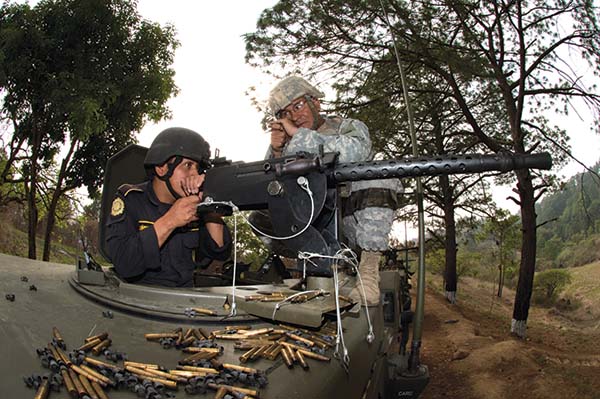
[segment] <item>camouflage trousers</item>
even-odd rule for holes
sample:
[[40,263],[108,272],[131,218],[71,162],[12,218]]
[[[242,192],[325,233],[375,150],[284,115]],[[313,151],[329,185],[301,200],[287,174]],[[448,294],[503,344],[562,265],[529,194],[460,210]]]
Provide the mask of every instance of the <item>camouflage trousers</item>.
[[369,251],[384,251],[389,249],[389,237],[394,217],[394,210],[389,208],[379,207],[370,207],[356,211],[351,215],[343,217],[343,233],[351,248]]

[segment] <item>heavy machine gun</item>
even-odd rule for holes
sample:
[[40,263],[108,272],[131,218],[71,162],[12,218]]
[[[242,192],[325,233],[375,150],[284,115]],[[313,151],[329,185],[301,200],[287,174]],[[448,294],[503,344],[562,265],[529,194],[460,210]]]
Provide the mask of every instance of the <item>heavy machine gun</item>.
[[[553,163],[548,153],[532,154],[501,154],[489,155],[473,154],[395,159],[376,161],[345,163],[337,163],[337,153],[313,154],[299,153],[295,155],[249,163],[233,162],[222,159],[215,160],[215,167],[207,171],[203,190],[204,201],[199,207],[199,213],[210,210],[229,215],[235,206],[240,210],[269,210],[275,236],[286,238],[281,241],[290,251],[332,255],[340,249],[341,234],[339,230],[342,191],[345,183],[354,181],[398,178],[403,179],[421,176],[433,176],[455,174],[471,174],[491,171],[506,172],[519,169],[549,169]],[[317,276],[331,276],[331,259],[320,259],[307,270],[307,274]]]

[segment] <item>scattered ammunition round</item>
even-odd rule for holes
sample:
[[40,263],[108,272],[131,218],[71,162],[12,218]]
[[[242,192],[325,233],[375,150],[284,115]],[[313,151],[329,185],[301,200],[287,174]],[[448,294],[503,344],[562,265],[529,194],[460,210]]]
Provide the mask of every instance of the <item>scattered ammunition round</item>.
[[103,340],[102,340],[98,338],[91,340],[77,349],[77,351],[83,351],[87,352],[88,351],[94,347],[102,342]]
[[144,334],[145,339],[151,341],[156,341],[162,338],[171,338],[175,339],[179,338],[177,333],[147,333],[149,334]]
[[50,389],[50,383],[48,379],[44,379],[38,388],[34,397],[34,399],[44,399],[48,398]]
[[217,313],[214,311],[209,309],[201,308],[190,308],[197,313],[198,313],[211,316],[217,316]]
[[93,399],[99,399],[99,398],[92,386],[91,387],[90,380],[84,375],[80,374],[78,377],[88,396],[92,398]]
[[222,387],[220,387],[217,391],[214,397],[214,399],[223,399],[228,392],[228,391],[226,388]]
[[105,349],[110,346],[112,342],[111,339],[107,338],[92,348],[92,352],[94,355],[98,355]]
[[91,383],[92,387],[96,393],[99,398],[100,399],[109,399],[108,397],[101,386],[97,383],[93,381]]
[[97,380],[99,380],[103,382],[107,385],[114,386],[116,386],[115,382],[110,379],[102,374],[86,365],[83,364],[79,367],[90,375],[94,376]]
[[[97,382],[101,385],[104,386],[108,385],[106,382],[101,379],[90,373],[86,370],[74,364],[72,364],[70,368],[80,376],[84,376],[89,379]],[[105,378],[107,377],[102,376]]]
[[221,384],[210,383],[206,385],[212,389],[217,390],[221,388],[224,388],[228,390],[228,391],[232,391],[239,392],[244,394],[253,396],[258,397],[259,392],[260,391],[251,389]]
[[322,355],[317,354],[313,352],[306,350],[301,349],[297,351],[299,352],[306,357],[311,358],[317,360],[326,361],[330,361],[330,358]]
[[197,353],[201,352],[210,353],[221,353],[222,351],[222,347],[220,348],[214,348],[194,347],[187,347],[182,349],[183,352],[190,353]]
[[92,358],[88,356],[87,356],[83,358],[85,362],[95,366],[100,367],[108,368],[114,371],[121,371],[122,369],[118,366],[114,364],[107,363],[97,359]]
[[62,370],[61,368],[61,374],[63,378],[63,383],[65,387],[71,396],[77,395],[78,393],[76,388],[67,369],[63,368]]
[[130,366],[141,369],[160,369],[160,366],[155,364],[140,363],[138,362],[126,361],[123,363],[125,367]]
[[302,337],[296,334],[290,332],[286,332],[286,336],[295,341],[298,341],[303,343],[310,347],[314,346],[314,342],[308,339]]
[[249,350],[239,357],[239,361],[242,363],[246,363],[247,361],[251,359],[252,355],[259,351],[262,348],[257,346],[258,347],[253,347],[253,348]]
[[196,372],[210,374],[218,374],[218,370],[214,368],[209,368],[190,366],[186,365],[184,366],[178,366],[176,367],[180,370]]
[[83,340],[86,342],[86,343],[91,341],[98,340],[102,341],[103,340],[107,338],[108,338],[108,332],[103,332],[103,333],[88,337]]
[[293,361],[291,357],[290,356],[289,351],[287,347],[282,347],[280,352],[284,360],[284,361],[288,368],[292,368],[293,366]]
[[149,376],[153,376],[158,378],[162,378],[178,382],[186,382],[187,378],[166,372],[155,369],[149,368],[147,369],[139,369],[144,371]]
[[205,330],[200,327],[198,327],[194,332],[198,337],[201,340],[208,340],[211,334],[206,332]]
[[166,387],[170,389],[177,389],[177,382],[157,377],[153,374],[145,370],[136,368],[131,366],[126,366],[126,370],[143,377],[151,381],[160,383]]
[[86,394],[87,394],[87,392],[81,383],[77,374],[71,368],[69,371],[69,375],[77,391],[78,396],[80,397]]
[[301,366],[304,370],[308,370],[309,368],[309,367],[301,351],[296,351],[295,355],[299,362]]
[[231,370],[235,370],[240,371],[245,373],[254,374],[258,373],[257,369],[241,366],[227,363],[223,363],[223,368]]

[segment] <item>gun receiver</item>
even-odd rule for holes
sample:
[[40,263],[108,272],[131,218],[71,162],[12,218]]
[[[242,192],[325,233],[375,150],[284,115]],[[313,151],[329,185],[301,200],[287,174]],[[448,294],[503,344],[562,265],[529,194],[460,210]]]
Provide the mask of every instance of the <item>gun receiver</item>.
[[[211,209],[223,212],[223,205],[217,204],[212,208],[206,205],[213,202],[231,202],[241,210],[268,210],[271,218],[276,236],[285,237],[292,235],[307,227],[303,233],[282,243],[293,251],[301,251],[333,255],[340,247],[337,228],[339,217],[339,196],[336,189],[343,183],[350,181],[398,178],[402,179],[423,176],[433,176],[455,174],[472,174],[490,171],[507,172],[519,169],[551,169],[552,161],[549,153],[531,154],[502,154],[488,155],[472,154],[408,158],[337,164],[337,153],[327,153],[318,156],[306,153],[299,153],[295,155],[249,163],[228,161],[221,159],[215,161],[215,167],[207,171],[203,189],[204,203],[198,207],[199,214]],[[311,270],[307,270],[310,274],[331,276],[330,263],[324,261]],[[305,176],[312,192],[312,200],[297,182],[299,176]]]

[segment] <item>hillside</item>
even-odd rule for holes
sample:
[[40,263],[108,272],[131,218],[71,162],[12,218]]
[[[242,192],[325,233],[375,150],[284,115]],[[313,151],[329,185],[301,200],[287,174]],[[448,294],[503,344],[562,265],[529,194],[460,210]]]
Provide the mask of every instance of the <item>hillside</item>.
[[[470,399],[519,398],[600,398],[600,349],[596,343],[600,338],[600,320],[598,308],[598,280],[591,281],[600,277],[600,262],[573,270],[573,282],[567,295],[580,295],[581,305],[575,310],[568,309],[544,308],[532,306],[528,323],[528,337],[525,341],[513,337],[509,331],[514,293],[507,289],[503,299],[494,299],[492,286],[474,279],[464,278],[459,282],[459,304],[449,305],[441,295],[441,280],[434,276],[429,279],[426,297],[422,360],[430,369],[431,381],[422,398],[429,399],[445,397]],[[588,298],[583,296],[587,292],[596,293]]]

